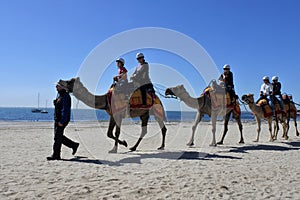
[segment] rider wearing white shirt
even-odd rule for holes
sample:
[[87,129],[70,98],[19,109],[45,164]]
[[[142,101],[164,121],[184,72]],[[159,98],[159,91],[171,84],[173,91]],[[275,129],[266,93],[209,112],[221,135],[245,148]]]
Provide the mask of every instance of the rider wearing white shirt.
[[261,87],[260,94],[262,96],[269,98],[270,96],[271,94],[272,96],[273,90],[273,86],[270,82],[269,79],[270,78],[266,76],[262,78],[264,79],[263,80],[264,82]]
[[263,78],[263,82],[264,82],[261,87],[260,94],[260,99],[267,99],[269,104],[270,104],[271,107],[274,115],[275,115],[275,111],[273,101],[273,86],[270,82],[270,80],[268,76],[264,76]]

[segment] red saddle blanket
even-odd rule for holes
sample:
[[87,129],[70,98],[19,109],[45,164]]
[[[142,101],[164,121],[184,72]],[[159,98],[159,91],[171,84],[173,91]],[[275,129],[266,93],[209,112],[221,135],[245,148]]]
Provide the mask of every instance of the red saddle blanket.
[[[263,99],[262,99],[256,104],[261,107],[262,107],[264,113],[264,117],[268,118],[269,117],[273,116],[273,112],[271,107],[268,103],[267,100]],[[275,104],[275,112],[276,114],[280,114],[282,113],[281,110],[280,106],[277,102],[277,104]]]
[[147,105],[143,105],[141,92],[139,89],[134,91],[131,95],[129,100],[123,93],[116,93],[113,88],[114,87],[110,88],[107,94],[108,98],[108,102],[110,114],[111,114],[123,111],[127,109],[127,108],[134,109],[147,109],[152,111],[154,115],[161,118],[163,120],[165,116],[164,111],[162,104],[160,100],[156,95],[157,94],[151,94],[147,93],[146,104]]

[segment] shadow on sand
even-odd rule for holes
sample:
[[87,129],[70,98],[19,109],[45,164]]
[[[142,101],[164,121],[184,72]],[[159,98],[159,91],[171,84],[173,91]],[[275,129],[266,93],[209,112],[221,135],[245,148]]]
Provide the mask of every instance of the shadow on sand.
[[124,158],[118,161],[112,162],[112,161],[96,159],[88,159],[88,157],[77,156],[77,157],[70,159],[64,159],[64,161],[68,161],[75,162],[93,164],[103,164],[111,166],[121,166],[124,164],[142,164],[142,160],[145,159],[155,159],[176,160],[203,160],[224,159],[231,159],[233,160],[242,159],[238,157],[220,155],[214,154],[210,154],[202,152],[190,151],[180,151],[178,152],[169,152],[147,153],[142,153],[136,152],[132,153],[128,153],[131,157]]
[[[288,147],[281,146],[277,145],[269,145],[261,144],[259,145],[246,146],[238,147],[230,147],[233,148],[229,150],[229,152],[238,153],[247,153],[250,151],[288,151],[299,150],[300,148]],[[286,144],[297,147],[300,146],[300,142],[293,142],[289,143],[284,143]]]

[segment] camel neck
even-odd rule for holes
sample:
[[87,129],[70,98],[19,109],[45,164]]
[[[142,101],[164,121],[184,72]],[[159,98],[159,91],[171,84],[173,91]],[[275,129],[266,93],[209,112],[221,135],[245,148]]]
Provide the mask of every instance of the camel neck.
[[92,108],[101,109],[106,109],[106,102],[107,95],[100,95],[100,96],[92,94],[92,93],[88,91],[88,89],[84,87],[81,83],[75,83],[76,86],[73,92],[74,96],[88,106]]
[[177,96],[188,106],[192,108],[198,109],[199,108],[198,99],[190,96],[187,92],[183,92],[179,94],[176,94],[176,96]]

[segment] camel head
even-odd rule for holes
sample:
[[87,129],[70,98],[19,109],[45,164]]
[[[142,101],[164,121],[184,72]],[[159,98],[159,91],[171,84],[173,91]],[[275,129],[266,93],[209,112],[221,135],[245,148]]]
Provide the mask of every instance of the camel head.
[[79,77],[75,77],[77,78],[73,78],[69,80],[61,80],[61,79],[57,82],[60,84],[65,85],[68,89],[68,90],[71,94],[75,89],[76,91],[76,87],[80,86],[78,85],[81,84],[80,79]]
[[178,97],[181,95],[179,94],[187,93],[187,92],[183,85],[177,85],[179,86],[171,87],[167,88],[165,92],[165,95],[177,96]]
[[247,94],[242,96],[242,100],[248,104],[253,104],[254,102],[254,94]]

